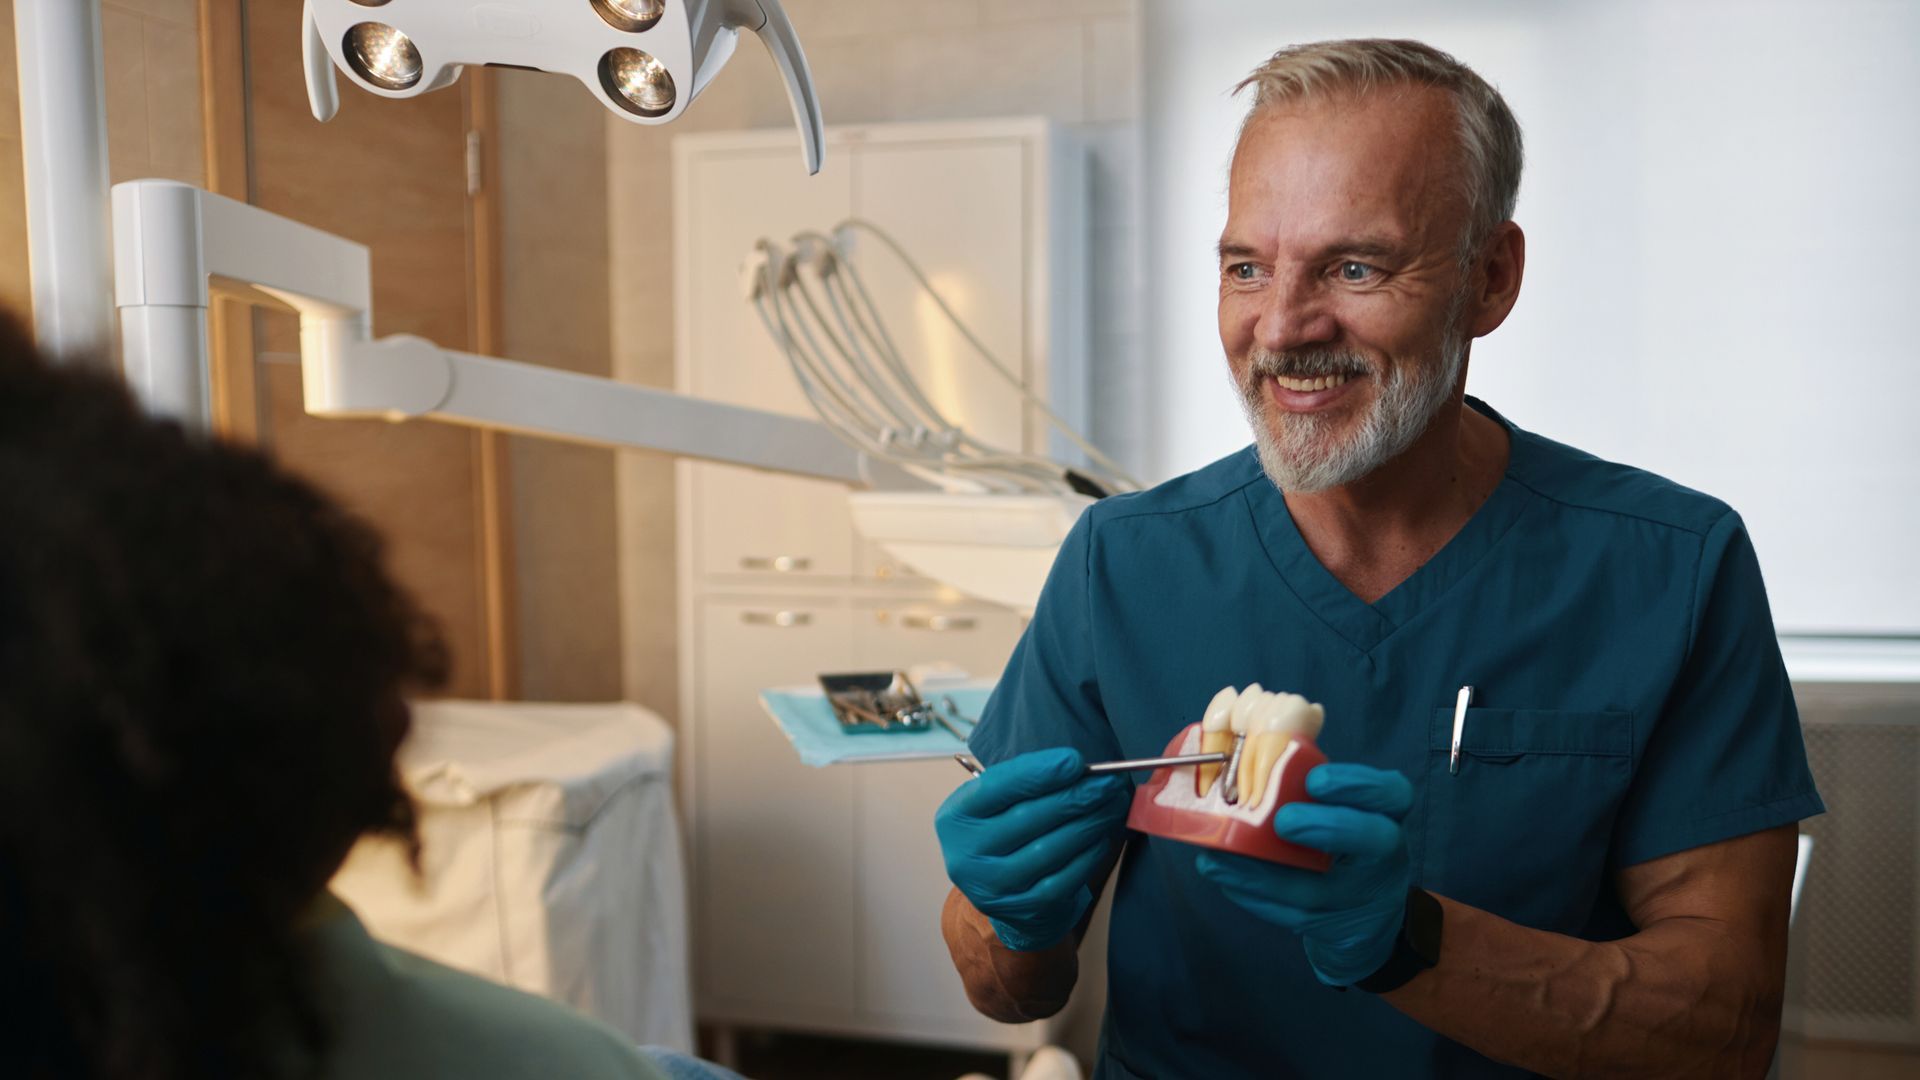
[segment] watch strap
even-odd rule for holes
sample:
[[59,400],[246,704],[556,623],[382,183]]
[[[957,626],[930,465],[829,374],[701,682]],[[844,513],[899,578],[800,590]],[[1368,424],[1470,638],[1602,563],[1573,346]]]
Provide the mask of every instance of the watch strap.
[[1359,989],[1376,994],[1383,994],[1399,988],[1421,973],[1434,967],[1439,962],[1443,911],[1438,900],[1418,887],[1408,889],[1407,901],[1400,932],[1396,937],[1393,951],[1383,965],[1372,974],[1354,984]]

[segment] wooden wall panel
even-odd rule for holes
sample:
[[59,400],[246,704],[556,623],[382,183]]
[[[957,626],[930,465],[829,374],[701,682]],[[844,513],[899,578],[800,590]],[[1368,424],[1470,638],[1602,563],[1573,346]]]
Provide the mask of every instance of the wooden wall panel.
[[[408,101],[387,101],[343,87],[341,114],[324,126],[310,117],[300,65],[300,6],[287,0],[246,0],[215,7],[244,16],[248,184],[253,203],[369,245],[372,253],[376,335],[412,333],[461,350],[474,346],[472,219],[466,180],[466,118],[462,90],[441,91]],[[312,419],[301,411],[298,368],[289,361],[297,350],[297,323],[291,316],[274,313],[257,318],[254,336],[262,380],[260,438],[283,463],[310,478],[375,523],[388,538],[390,568],[440,622],[455,661],[449,693],[475,698],[499,694],[500,623],[490,609],[492,478],[483,461],[483,435],[469,429],[437,424]]]

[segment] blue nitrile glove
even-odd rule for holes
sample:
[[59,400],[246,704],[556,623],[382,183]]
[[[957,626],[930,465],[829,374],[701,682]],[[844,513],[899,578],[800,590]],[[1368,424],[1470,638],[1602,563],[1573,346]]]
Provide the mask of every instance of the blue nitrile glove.
[[1119,776],[1088,776],[1081,755],[1070,747],[1029,752],[988,767],[982,776],[962,784],[937,811],[935,825],[950,880],[981,913],[988,916],[999,940],[1011,950],[1034,951],[1049,948],[1068,936],[1091,902],[1090,880],[1123,826],[1129,807],[1130,784]]
[[1375,973],[1390,957],[1402,926],[1412,870],[1401,823],[1412,805],[1413,789],[1402,773],[1354,764],[1325,764],[1310,771],[1305,785],[1315,803],[1288,803],[1274,812],[1273,827],[1281,838],[1334,855],[1331,866],[1324,874],[1235,855],[1207,852],[1197,857],[1198,872],[1222,888],[1230,900],[1262,919],[1299,933],[1311,966],[1324,984],[1347,987]]

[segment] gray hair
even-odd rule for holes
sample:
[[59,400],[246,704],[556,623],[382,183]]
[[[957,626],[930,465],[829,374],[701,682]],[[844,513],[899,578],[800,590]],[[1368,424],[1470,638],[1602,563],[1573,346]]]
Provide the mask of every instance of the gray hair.
[[1499,92],[1468,67],[1446,53],[1418,41],[1386,39],[1348,39],[1300,44],[1281,49],[1234,87],[1234,95],[1252,86],[1255,95],[1241,130],[1264,108],[1278,103],[1314,99],[1334,93],[1363,95],[1383,87],[1411,84],[1445,90],[1454,100],[1460,144],[1465,162],[1464,193],[1468,203],[1468,222],[1462,238],[1461,259],[1468,260],[1499,224],[1513,217],[1523,165],[1523,144],[1519,124]]

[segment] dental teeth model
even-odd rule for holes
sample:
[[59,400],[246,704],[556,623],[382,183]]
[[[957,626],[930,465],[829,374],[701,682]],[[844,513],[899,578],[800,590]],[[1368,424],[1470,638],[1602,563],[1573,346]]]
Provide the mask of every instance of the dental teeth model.
[[1271,829],[1272,813],[1287,802],[1306,801],[1305,775],[1326,759],[1315,743],[1324,725],[1325,709],[1297,694],[1270,692],[1255,682],[1240,690],[1225,687],[1210,700],[1199,722],[1187,726],[1167,745],[1166,756],[1206,753],[1229,754],[1227,762],[1163,767],[1136,790],[1128,825],[1146,834],[1323,871],[1330,863],[1327,855],[1280,839]]

